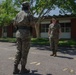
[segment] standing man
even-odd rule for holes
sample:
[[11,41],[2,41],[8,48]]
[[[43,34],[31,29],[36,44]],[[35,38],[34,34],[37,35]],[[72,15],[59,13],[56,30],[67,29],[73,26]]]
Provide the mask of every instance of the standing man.
[[52,18],[51,21],[52,22],[49,26],[48,35],[49,35],[50,47],[52,51],[51,57],[52,56],[57,56],[58,45],[59,39],[59,35],[61,32],[60,24],[58,23],[56,18]]
[[[34,27],[33,17],[30,12],[30,5],[28,1],[26,1],[22,3],[22,11],[19,12],[16,17],[14,21],[14,26],[18,28],[16,29],[18,29],[16,33],[17,43],[17,52],[15,58],[14,65],[14,69],[13,74],[17,74],[19,73],[23,74],[31,72],[25,68],[26,66],[28,53],[30,48],[30,39],[31,41],[30,34],[30,27]],[[18,66],[20,62],[21,64],[21,72],[18,68]]]

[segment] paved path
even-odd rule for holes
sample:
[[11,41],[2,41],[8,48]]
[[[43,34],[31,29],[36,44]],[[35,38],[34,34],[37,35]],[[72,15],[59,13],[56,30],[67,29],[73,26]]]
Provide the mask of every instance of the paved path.
[[[38,46],[32,46],[30,49],[30,51],[28,57],[28,62],[26,67],[30,69],[31,70],[30,74],[24,74],[27,75],[76,75],[76,49],[67,47],[60,47],[58,52],[58,56],[56,57],[54,57],[50,56],[51,52],[52,51],[50,51],[48,46],[40,46],[42,47]],[[16,51],[16,44],[14,43],[10,43],[0,42],[0,75],[14,75],[12,74],[13,68],[14,58]],[[19,67],[20,69],[20,64]]]

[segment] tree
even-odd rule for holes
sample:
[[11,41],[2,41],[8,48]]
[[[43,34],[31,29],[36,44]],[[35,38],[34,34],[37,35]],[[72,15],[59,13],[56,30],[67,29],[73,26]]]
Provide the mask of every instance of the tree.
[[[36,29],[36,33],[38,38],[39,36],[39,25],[42,20],[43,20],[43,16],[49,14],[47,13],[51,12],[51,10],[56,8],[56,7],[60,8],[60,15],[61,13],[65,13],[69,12],[73,14],[75,14],[76,10],[75,6],[76,8],[76,0],[28,0],[26,1],[30,1],[31,7],[31,11],[33,15],[37,15],[36,18],[37,16]],[[10,1],[10,4],[12,5],[9,5],[15,7],[14,8],[10,7],[13,9],[11,10],[13,12],[14,9],[14,13],[15,13],[15,9],[17,8],[17,9],[21,7],[21,3],[25,1],[26,0],[7,0],[5,2],[6,6],[7,5],[9,1]],[[7,10],[5,9],[3,10],[2,11],[6,10],[4,11],[7,11],[7,13],[8,15],[9,12],[8,11],[11,11],[9,9],[9,6],[8,7],[4,7],[8,9]],[[12,1],[14,2],[12,3],[11,3]],[[11,13],[12,15],[13,13]],[[13,16],[14,16],[15,15],[13,15]]]
[[13,19],[17,12],[15,7],[14,6],[13,2],[11,1],[13,0],[5,0],[7,1],[3,1],[0,5],[0,25],[4,26],[5,25],[9,25],[10,21]]
[[0,5],[0,26],[2,26],[2,37],[3,35],[3,27],[7,25],[11,25],[10,24],[12,20],[16,14],[17,12],[12,1],[13,0],[5,0],[7,1],[3,1]]
[[[27,0],[30,1],[31,5],[31,10],[33,14],[33,15],[37,15],[38,21],[37,19],[36,26],[36,33],[38,38],[39,36],[39,24],[41,21],[42,19],[43,21],[43,16],[49,14],[47,13],[51,12],[51,10],[56,8],[56,7],[60,8],[60,14],[64,13],[67,14],[65,13],[70,12],[72,14],[76,14],[76,7],[75,9],[76,5],[76,0]],[[26,0],[15,0],[15,4],[19,5],[17,6],[21,5],[22,2]]]

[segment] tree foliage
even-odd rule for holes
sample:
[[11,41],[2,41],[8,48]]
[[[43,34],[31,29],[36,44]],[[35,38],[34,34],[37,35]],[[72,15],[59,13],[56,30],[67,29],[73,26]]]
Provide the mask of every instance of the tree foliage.
[[13,3],[12,0],[5,0],[7,1],[3,1],[0,5],[0,25],[4,26],[5,25],[9,25],[9,24],[16,14],[17,13],[16,8],[15,8]]
[[[65,13],[69,12],[73,14],[75,14],[76,12],[76,7],[75,9],[76,5],[76,0],[28,0],[26,1],[30,1],[31,9],[31,10],[33,14],[33,15],[37,15],[37,18],[41,20],[40,18],[45,15],[46,15],[50,12],[52,11],[50,10],[57,8],[57,6],[60,10],[60,14],[63,13],[67,14]],[[20,7],[21,3],[26,0],[16,0],[14,1],[17,6]]]
[[[72,14],[76,14],[76,0],[26,0],[30,2],[31,8],[30,6],[32,14],[35,15],[36,15],[37,19],[38,17],[37,24],[38,26],[36,26],[36,29],[39,34],[39,25],[39,24],[42,19],[43,16],[49,14],[50,11],[51,13],[51,10],[57,8],[57,6],[60,10],[60,14],[63,13],[67,14],[65,13],[70,12]],[[18,9],[22,8],[21,7],[22,2],[26,1],[24,0],[5,0],[4,3],[3,1],[1,5],[0,3],[0,11],[1,9],[0,14],[0,25],[5,25],[7,22],[7,25],[10,21],[10,19],[11,21],[16,14],[18,10],[19,11]]]
[[[41,20],[40,18],[45,15],[47,15],[50,11],[51,13],[51,10],[56,8],[56,7],[60,8],[60,13],[64,13],[62,12],[66,13],[69,12],[75,14],[76,12],[76,7],[75,9],[76,5],[76,0],[27,0],[28,1],[29,1],[31,6],[31,10],[33,14],[33,15],[37,15],[38,19],[38,21],[42,21]],[[0,14],[1,14],[0,17],[1,20],[0,23],[7,21],[5,22],[9,23],[11,19],[15,16],[19,8],[21,8],[22,1],[23,3],[25,0],[7,0],[3,1],[0,5],[0,11],[1,9]]]

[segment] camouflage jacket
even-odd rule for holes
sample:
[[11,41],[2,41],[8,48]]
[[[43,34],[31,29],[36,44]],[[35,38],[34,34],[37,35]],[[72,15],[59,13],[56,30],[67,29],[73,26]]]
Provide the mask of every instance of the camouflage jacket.
[[61,28],[60,25],[61,24],[56,24],[54,25],[50,24],[49,26],[50,34],[50,38],[59,38],[59,29]]
[[[28,11],[23,11],[23,10],[19,12],[16,17],[14,21],[14,26],[16,27],[25,26],[29,27],[33,25],[34,19],[30,12]],[[18,29],[16,33],[16,37],[19,38],[29,38],[30,34],[30,30],[24,29]]]
[[31,13],[29,12],[31,11],[23,11],[23,10],[19,12],[16,17],[14,21],[14,25],[17,26],[29,26],[27,27],[31,26],[34,20],[34,19]]

